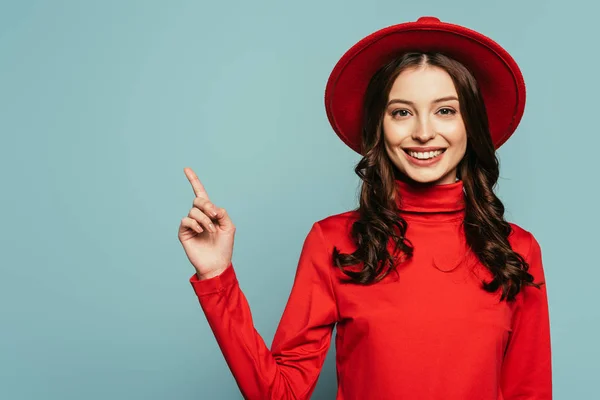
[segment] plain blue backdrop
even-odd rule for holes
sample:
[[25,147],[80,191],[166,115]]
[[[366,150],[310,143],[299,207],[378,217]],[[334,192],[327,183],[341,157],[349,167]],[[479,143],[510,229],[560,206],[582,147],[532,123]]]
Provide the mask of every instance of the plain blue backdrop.
[[[241,397],[188,281],[194,271],[177,239],[178,222],[189,212],[194,195],[182,169],[188,165],[196,171],[216,204],[227,209],[237,227],[234,262],[242,288],[250,303],[257,329],[269,346],[290,290],[303,240],[314,221],[356,206],[359,180],[352,170],[359,157],[336,137],[328,123],[322,102],[328,74],[341,55],[360,38],[382,27],[429,15],[473,28],[495,39],[512,54],[522,68],[528,90],[527,107],[517,133],[499,150],[502,176],[497,190],[507,209],[507,218],[533,232],[542,246],[551,314],[555,399],[593,399],[599,376],[600,336],[598,236],[598,150],[600,143],[598,99],[598,5],[580,0],[566,2],[482,1],[252,1],[16,1],[0,1],[0,170],[1,176],[0,399],[237,399]],[[336,391],[334,352],[331,348],[313,399],[333,399]]]

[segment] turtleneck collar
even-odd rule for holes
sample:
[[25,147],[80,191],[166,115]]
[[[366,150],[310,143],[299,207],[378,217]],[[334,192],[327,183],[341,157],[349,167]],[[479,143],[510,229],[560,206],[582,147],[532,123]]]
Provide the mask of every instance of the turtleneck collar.
[[463,181],[459,180],[451,184],[433,185],[415,185],[396,179],[397,194],[396,201],[401,214],[427,219],[444,220],[448,219],[452,220],[463,219],[465,206],[463,187]]

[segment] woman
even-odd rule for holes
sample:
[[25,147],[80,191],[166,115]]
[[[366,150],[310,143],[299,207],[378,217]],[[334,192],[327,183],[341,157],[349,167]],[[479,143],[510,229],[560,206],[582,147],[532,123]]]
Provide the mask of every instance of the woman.
[[190,214],[182,220],[178,236],[196,272],[189,280],[245,399],[308,399],[312,394],[329,346],[333,328],[337,325],[336,345],[338,388],[337,399],[550,399],[552,394],[549,314],[540,247],[532,233],[504,220],[504,207],[493,191],[500,172],[495,151],[515,131],[524,110],[525,88],[520,70],[508,53],[489,38],[460,26],[444,23],[433,17],[422,17],[418,21],[385,28],[364,38],[344,54],[329,77],[325,98],[327,113],[334,130],[346,144],[363,156],[355,170],[363,182],[359,208],[314,222],[302,249],[294,284],[270,351],[254,328],[248,304],[239,286],[231,261],[235,227],[224,209],[214,206],[193,170],[185,170],[197,196]]

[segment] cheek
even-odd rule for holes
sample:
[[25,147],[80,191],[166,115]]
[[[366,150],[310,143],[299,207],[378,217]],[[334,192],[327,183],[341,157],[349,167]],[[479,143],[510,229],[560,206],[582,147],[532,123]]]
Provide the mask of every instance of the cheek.
[[461,126],[456,129],[449,134],[445,136],[451,146],[452,146],[459,152],[464,154],[465,149],[466,151],[467,137],[466,130]]
[[464,157],[466,152],[467,142],[466,134],[463,136],[458,136],[450,142],[452,148],[452,152],[451,156],[447,160],[450,168],[456,168],[460,162]]
[[383,137],[385,142],[388,147],[396,147],[401,144],[404,139],[408,136],[407,129],[399,124],[393,122],[386,118],[383,122],[382,129],[383,127]]
[[467,145],[467,136],[465,132],[463,135],[461,135],[459,142],[459,147],[461,155],[461,159],[463,157],[466,151]]

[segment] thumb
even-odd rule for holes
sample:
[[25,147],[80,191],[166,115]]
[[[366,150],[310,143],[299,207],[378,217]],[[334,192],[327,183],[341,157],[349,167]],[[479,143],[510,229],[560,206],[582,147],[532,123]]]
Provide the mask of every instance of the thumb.
[[220,227],[225,230],[231,230],[233,227],[233,223],[230,217],[227,212],[224,208],[217,208],[217,213],[216,217],[215,217]]

